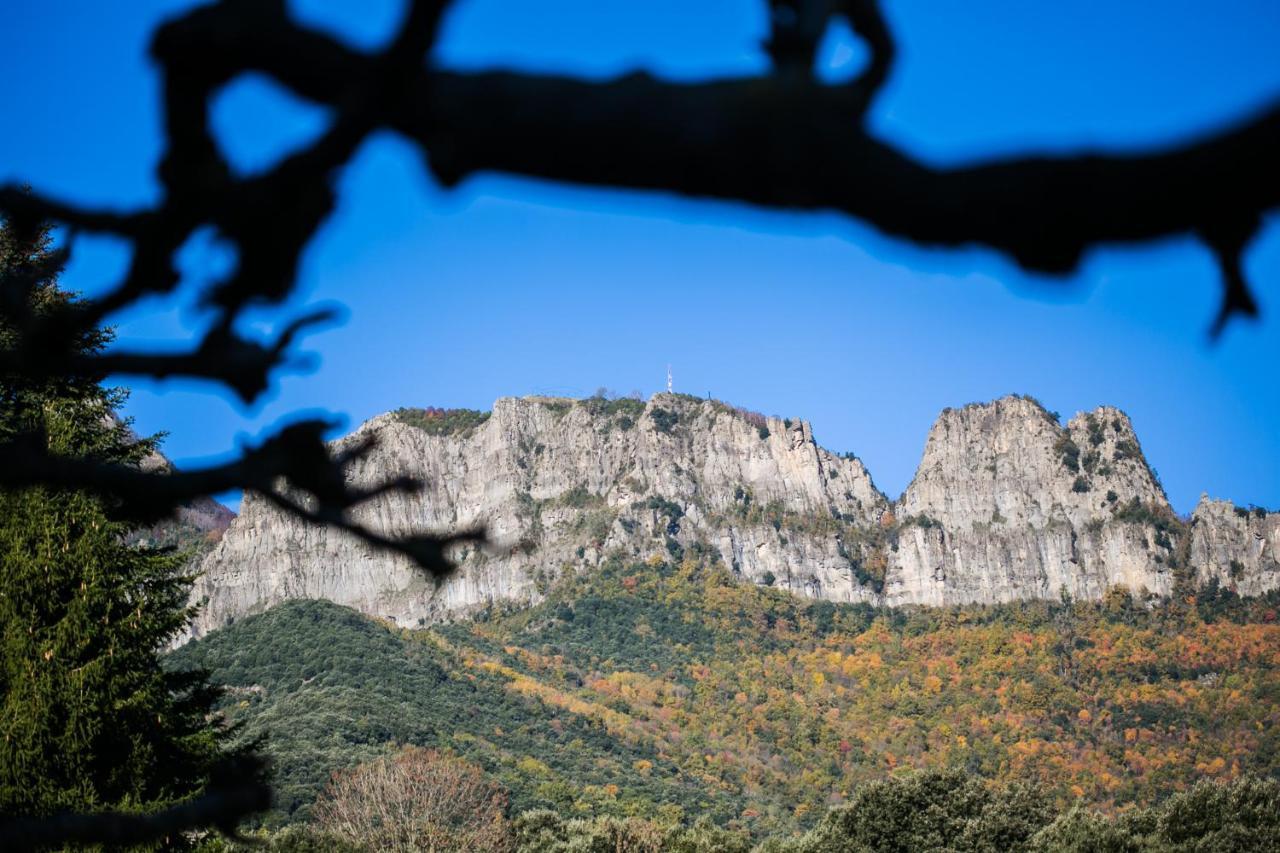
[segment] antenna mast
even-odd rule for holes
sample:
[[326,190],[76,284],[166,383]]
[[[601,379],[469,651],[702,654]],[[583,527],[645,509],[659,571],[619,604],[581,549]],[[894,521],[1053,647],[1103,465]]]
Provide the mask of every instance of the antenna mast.
[[669,394],[673,393],[673,387],[671,366],[672,365],[668,364],[667,369],[667,393]]

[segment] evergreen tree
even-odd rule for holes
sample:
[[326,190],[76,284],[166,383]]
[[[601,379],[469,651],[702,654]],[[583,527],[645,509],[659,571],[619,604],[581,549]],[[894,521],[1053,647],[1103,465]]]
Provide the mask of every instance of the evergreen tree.
[[[202,673],[169,673],[161,667],[160,651],[192,616],[186,602],[192,578],[184,572],[182,555],[127,546],[116,500],[85,492],[38,487],[0,492],[0,815],[45,815],[113,809],[147,812],[194,796],[229,755],[227,733],[209,713],[217,694]],[[97,379],[56,375],[38,382],[0,373],[0,441],[25,441],[52,454],[137,465],[155,447],[155,440],[137,440],[115,413],[125,397],[124,391],[104,388]],[[56,285],[59,261],[46,228],[27,233],[3,223],[0,238],[0,352],[19,347],[21,327],[32,320],[67,321],[82,303]],[[109,329],[91,329],[70,340],[72,349],[84,355],[101,350],[112,339]]]

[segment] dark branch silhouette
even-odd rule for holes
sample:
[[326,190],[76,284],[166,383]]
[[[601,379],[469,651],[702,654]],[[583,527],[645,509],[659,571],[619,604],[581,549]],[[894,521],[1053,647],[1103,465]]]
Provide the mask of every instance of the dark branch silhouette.
[[68,814],[47,818],[19,818],[0,822],[0,850],[15,850],[61,849],[67,845],[106,845],[112,848],[148,844],[176,837],[194,828],[211,826],[228,837],[236,837],[236,825],[244,816],[267,809],[271,801],[271,789],[261,781],[245,782],[245,778],[260,774],[261,767],[242,767],[236,776],[213,781],[202,796],[157,813],[145,814],[106,812],[94,814]]
[[[31,380],[61,376],[191,377],[218,383],[249,404],[267,390],[301,330],[332,317],[324,310],[294,319],[272,343],[252,342],[234,330],[246,308],[279,305],[294,291],[299,257],[335,205],[334,176],[371,132],[386,127],[418,144],[437,178],[448,187],[477,172],[492,171],[592,186],[637,188],[786,209],[840,211],[894,237],[930,247],[986,246],[1042,274],[1067,274],[1092,247],[1195,234],[1215,252],[1221,272],[1223,298],[1214,333],[1236,316],[1259,313],[1240,261],[1265,214],[1280,205],[1280,101],[1232,127],[1180,145],[1136,153],[1014,158],[958,168],[933,168],[869,134],[863,118],[892,71],[896,46],[876,0],[771,0],[770,75],[681,85],[638,73],[604,82],[518,73],[455,73],[432,68],[430,59],[446,0],[412,1],[398,34],[384,51],[364,54],[290,20],[283,0],[225,0],[189,12],[157,29],[150,51],[163,76],[164,153],[158,171],[164,195],[154,208],[130,211],[92,209],[17,187],[0,188],[0,214],[18,230],[50,221],[66,226],[69,245],[81,231],[116,235],[132,244],[132,264],[119,282],[69,315],[41,319],[22,308],[29,283],[16,276],[0,283],[0,322],[13,332],[0,350],[0,374]],[[388,491],[417,488],[405,479],[358,490],[347,484],[344,465],[369,447],[366,441],[334,455],[322,441],[328,422],[311,420],[288,427],[223,466],[164,473],[47,455],[39,435],[8,436],[0,444],[0,488],[41,484],[89,489],[109,495],[134,518],[152,519],[195,497],[238,488],[261,492],[280,508],[312,522],[336,526],[377,547],[401,552],[437,579],[451,568],[445,554],[455,542],[483,539],[483,532],[391,537],[350,521],[352,506]],[[175,254],[196,231],[207,228],[234,250],[235,268],[200,294],[215,321],[187,351],[74,355],[76,337],[146,297],[171,293],[180,283]],[[321,138],[262,174],[238,178],[224,158],[208,124],[210,100],[227,84],[248,71],[261,73],[335,114]],[[55,835],[11,823],[4,839],[137,841],[201,825],[232,826],[259,801],[212,793],[201,801],[150,817],[105,815],[67,819]],[[819,42],[832,22],[841,19],[866,43],[871,57],[863,74],[846,83],[824,86],[812,73]]]
[[211,380],[227,387],[246,403],[251,403],[269,388],[271,371],[287,364],[286,351],[304,328],[332,322],[339,315],[331,308],[309,313],[290,322],[271,345],[267,345],[246,339],[225,323],[221,323],[208,332],[194,351],[172,354],[116,350],[93,356],[70,354],[63,358],[34,346],[32,341],[25,341],[27,346],[0,353],[0,372],[13,374],[20,370],[28,376],[56,376],[61,374],[143,376],[161,379],[175,376]]

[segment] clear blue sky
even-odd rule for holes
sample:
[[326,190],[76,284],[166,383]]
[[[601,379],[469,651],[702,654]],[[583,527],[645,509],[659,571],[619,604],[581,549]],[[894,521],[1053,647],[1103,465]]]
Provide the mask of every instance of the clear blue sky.
[[[1280,506],[1280,384],[1273,362],[1280,349],[1280,227],[1272,220],[1246,260],[1265,314],[1261,323],[1235,323],[1215,347],[1205,337],[1218,300],[1216,274],[1204,249],[1188,240],[1097,252],[1067,281],[1030,277],[988,251],[920,251],[837,216],[783,214],[646,193],[587,191],[492,175],[448,192],[435,185],[416,151],[389,134],[369,140],[342,177],[340,208],[306,254],[299,305],[336,300],[348,306],[348,321],[305,341],[320,363],[310,374],[285,376],[270,399],[249,410],[198,385],[137,383],[129,408],[142,431],[169,430],[168,453],[181,463],[210,459],[299,409],[340,412],[350,425],[400,404],[487,407],[500,395],[658,391],[672,362],[677,389],[812,422],[821,444],[861,455],[883,490],[896,497],[911,478],[928,429],[939,409],[1013,392],[1032,393],[1065,416],[1107,402],[1129,412],[1177,510],[1189,511],[1202,491],[1246,503]],[[872,117],[875,132],[933,163],[960,163],[1017,152],[1123,149],[1181,140],[1280,97],[1280,4],[1270,0],[1039,3],[887,0],[901,57]],[[191,4],[178,0],[134,0],[128,3],[5,0],[0,16],[0,180],[22,180],[68,198],[127,207],[154,201],[160,136],[156,80],[144,53],[153,24]],[[764,19],[760,0],[596,2],[460,0],[444,31],[440,61],[455,68],[518,68],[603,78],[641,68],[674,80],[759,73]],[[326,113],[250,78],[230,85],[213,110],[222,145],[242,170],[260,169],[323,129]],[[294,0],[295,13],[361,47],[376,47],[394,30],[401,4],[392,0],[345,3]],[[120,336],[131,343],[181,340],[202,322],[188,299],[120,318]],[[92,294],[122,266],[121,247],[88,238],[79,244],[64,283]],[[197,241],[183,258],[197,281],[221,262],[217,248]],[[856,70],[863,53],[835,39],[828,45],[832,76]]]

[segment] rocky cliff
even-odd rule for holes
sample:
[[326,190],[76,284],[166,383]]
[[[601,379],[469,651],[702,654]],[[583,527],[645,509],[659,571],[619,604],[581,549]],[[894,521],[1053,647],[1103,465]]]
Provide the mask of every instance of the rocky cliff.
[[637,558],[691,552],[716,554],[743,579],[830,600],[933,605],[1068,596],[1093,599],[1120,583],[1138,594],[1169,595],[1177,583],[1218,581],[1250,595],[1280,586],[1280,516],[1204,500],[1187,523],[1173,514],[1124,413],[1105,406],[1063,425],[1031,398],[1012,397],[942,413],[931,431],[915,478],[897,503],[878,492],[862,462],[821,449],[806,422],[770,418],[684,395],[656,394],[647,404],[636,400],[499,399],[490,413],[405,409],[370,420],[339,445],[373,433],[378,447],[350,470],[353,480],[367,484],[405,473],[423,478],[428,487],[416,495],[387,495],[358,508],[357,520],[388,532],[457,530],[485,523],[496,544],[458,550],[459,571],[437,589],[400,557],[374,551],[342,532],[301,523],[248,494],[240,515],[204,562],[195,595],[204,604],[195,635],[288,598],[323,597],[410,626],[496,602],[535,600],[564,572],[588,572],[613,552]]

